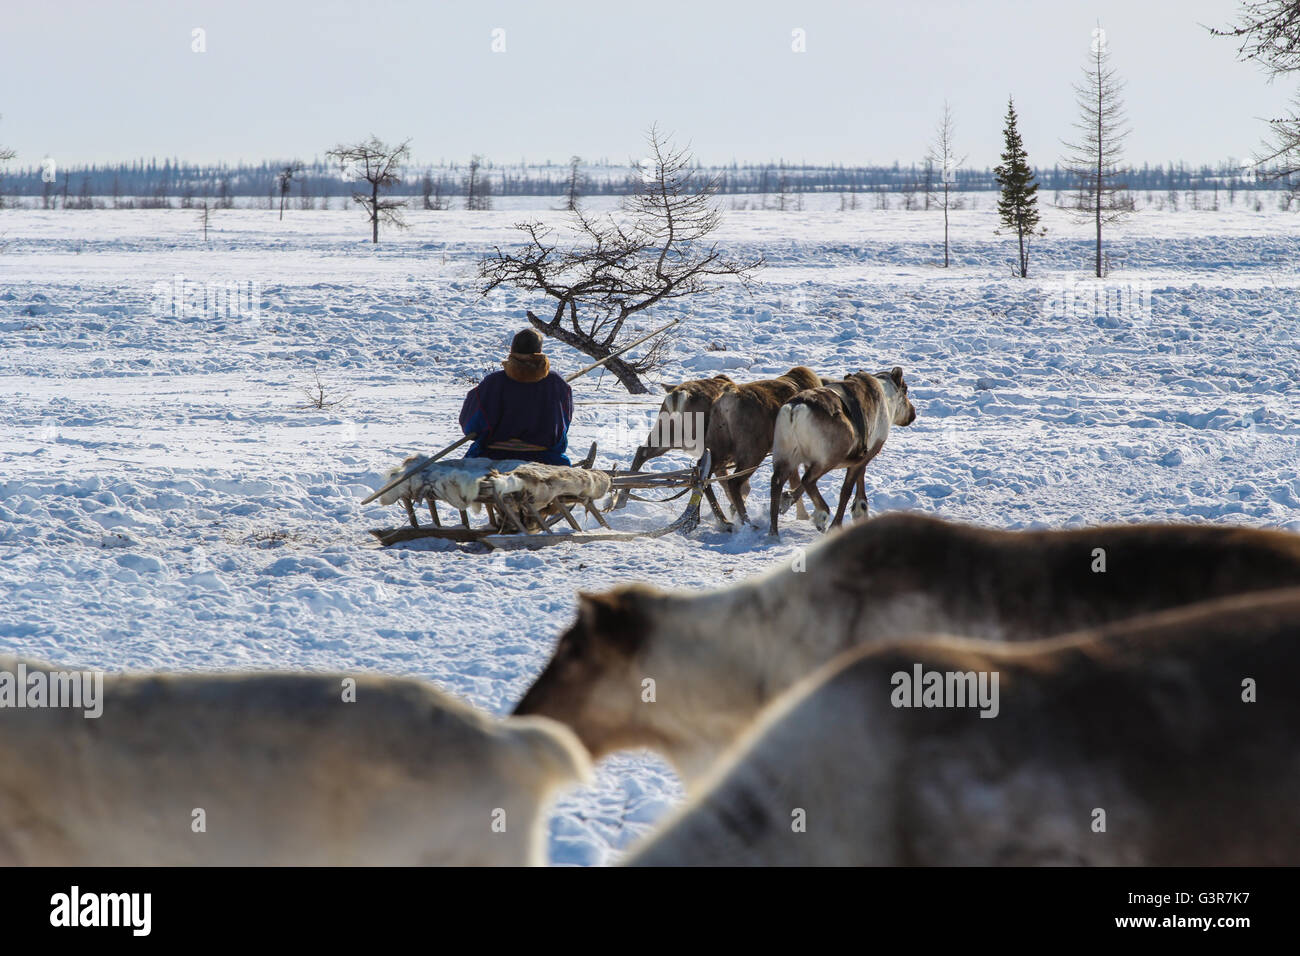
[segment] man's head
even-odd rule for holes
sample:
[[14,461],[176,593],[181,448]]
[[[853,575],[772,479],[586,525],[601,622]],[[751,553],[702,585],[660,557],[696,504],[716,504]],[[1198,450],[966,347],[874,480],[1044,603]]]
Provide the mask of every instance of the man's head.
[[517,333],[514,337],[511,344],[511,352],[515,354],[526,355],[542,353],[542,337],[537,331],[531,328],[525,328]]

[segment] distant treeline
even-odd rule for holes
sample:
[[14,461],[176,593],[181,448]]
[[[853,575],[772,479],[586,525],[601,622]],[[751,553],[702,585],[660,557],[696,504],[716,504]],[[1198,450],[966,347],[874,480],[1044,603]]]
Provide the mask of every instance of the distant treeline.
[[[236,197],[257,197],[277,203],[280,195],[278,175],[287,163],[194,165],[173,160],[141,159],[120,164],[59,167],[49,161],[37,166],[0,168],[0,199],[25,197],[72,206],[111,203],[136,207],[189,206],[205,198],[231,206]],[[924,164],[877,166],[762,164],[734,164],[720,167],[700,167],[701,173],[717,175],[724,194],[837,193],[922,193],[940,187],[938,170]],[[1181,163],[1128,168],[1122,177],[1130,190],[1146,192],[1291,188],[1290,182],[1272,179],[1270,171],[1226,163],[1195,167]],[[478,172],[493,196],[565,196],[570,189],[574,171],[569,165],[494,165],[484,160]],[[466,193],[469,164],[447,164],[436,166],[408,166],[401,183],[390,191],[397,196],[436,197],[436,208],[447,208]],[[315,160],[294,175],[287,196],[298,208],[313,208],[319,199],[350,196],[355,184],[342,178],[337,167]],[[578,170],[579,193],[591,196],[628,194],[637,184],[629,166],[579,164]],[[964,192],[996,189],[992,169],[956,169],[955,188]],[[1069,191],[1077,185],[1064,168],[1054,166],[1037,168],[1040,185],[1045,191]]]

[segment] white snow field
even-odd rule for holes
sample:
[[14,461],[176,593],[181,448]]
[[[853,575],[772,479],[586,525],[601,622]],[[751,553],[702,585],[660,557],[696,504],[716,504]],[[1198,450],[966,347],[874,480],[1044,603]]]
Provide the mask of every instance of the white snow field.
[[[380,550],[367,529],[404,522],[400,508],[359,505],[404,455],[438,449],[459,436],[455,417],[465,390],[498,363],[527,306],[542,314],[547,303],[503,292],[481,300],[471,273],[477,260],[528,214],[559,221],[554,198],[502,203],[493,212],[411,212],[408,232],[385,231],[377,248],[356,211],[219,211],[205,244],[194,210],[0,212],[0,649],[72,666],[117,669],[289,668],[374,671],[423,677],[495,713],[509,712],[574,616],[575,592],[635,580],[688,589],[722,586],[787,560],[819,536],[789,513],[779,542],[756,527],[728,535],[708,520],[692,535],[501,554],[429,541]],[[952,216],[953,268],[942,270],[941,214],[863,209],[841,212],[827,195],[797,213],[725,208],[724,246],[767,256],[762,285],[751,297],[735,286],[640,318],[638,329],[684,316],[665,382],[726,370],[742,380],[767,377],[804,362],[825,375],[903,365],[920,417],[896,432],[867,475],[873,513],[907,508],[1009,528],[1162,520],[1300,528],[1300,352],[1297,338],[1300,220],[1268,203],[1213,211],[1142,211],[1108,233],[1113,270],[1103,284],[1091,278],[1088,228],[1049,208],[1028,281],[1011,277],[1012,243],[996,235],[990,196]],[[603,764],[595,787],[566,795],[550,822],[553,863],[610,864],[682,795],[674,773],[659,759],[631,753]],[[602,466],[628,462],[659,397],[630,398],[608,374],[575,382],[578,412],[570,440],[577,458],[597,439]],[[166,315],[164,290],[180,275],[187,289],[243,283],[256,306],[232,317],[200,313],[193,301]],[[620,527],[656,527],[677,515],[681,505],[636,505],[616,516]],[[305,409],[301,388],[318,374],[335,408]],[[766,522],[768,467],[754,475],[750,512]],[[590,361],[555,342],[548,350],[561,373]],[[653,468],[684,467],[686,458],[664,457]]]

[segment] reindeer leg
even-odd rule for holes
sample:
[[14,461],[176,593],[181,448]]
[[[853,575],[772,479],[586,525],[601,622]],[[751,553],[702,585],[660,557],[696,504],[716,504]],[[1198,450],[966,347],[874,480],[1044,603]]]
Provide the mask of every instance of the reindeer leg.
[[865,519],[870,511],[865,491],[865,464],[858,470],[856,493],[850,514],[854,521]]
[[857,471],[857,488],[854,502],[850,513],[854,521],[865,519],[870,512],[865,490],[865,468],[879,453],[883,446],[883,442],[875,445],[868,453],[866,457],[860,464]]
[[[750,523],[745,504],[750,485],[749,480],[753,472],[739,477],[731,479],[724,484],[728,495],[732,503],[735,515],[742,526]],[[755,463],[747,461],[736,460],[733,465],[732,473],[745,472]]]
[[418,529],[419,525],[415,512],[412,498],[408,497],[404,497],[401,499],[407,513],[410,527]]
[[732,530],[732,526],[731,521],[727,518],[717,497],[712,482],[704,485],[704,494],[720,524],[726,530]]
[[788,485],[789,491],[793,496],[796,509],[796,515],[799,520],[808,520],[809,516],[803,502],[803,496],[797,475],[793,475],[789,478]]
[[825,500],[817,486],[817,481],[825,474],[828,469],[816,472],[812,466],[807,466],[800,487],[809,497],[816,507],[813,517],[813,522],[818,531],[825,531],[830,519],[830,507]]
[[778,517],[781,512],[782,494],[782,487],[788,478],[793,482],[797,477],[797,467],[793,475],[789,473],[784,463],[774,460],[770,491],[770,517],[769,536],[778,536]]
[[843,518],[849,499],[850,493],[853,489],[859,476],[864,473],[865,465],[849,465],[846,469],[835,516],[831,523],[831,527],[841,527],[843,523]]
[[[713,482],[705,482],[704,487],[704,494],[721,526],[725,530],[730,531],[735,530],[731,520],[727,518],[717,497]],[[712,469],[712,474],[704,477],[709,478],[726,474],[724,466],[718,466]]]
[[437,511],[434,497],[430,495],[426,497],[426,502],[432,522],[434,526],[440,528],[441,524]]

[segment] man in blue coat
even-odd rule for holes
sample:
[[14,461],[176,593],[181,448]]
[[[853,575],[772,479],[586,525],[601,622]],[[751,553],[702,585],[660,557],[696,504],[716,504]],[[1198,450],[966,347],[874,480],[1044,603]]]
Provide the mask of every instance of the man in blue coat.
[[477,435],[466,457],[520,460],[567,466],[571,464],[566,455],[568,430],[573,414],[572,390],[560,375],[550,370],[548,357],[542,352],[542,337],[529,327],[515,335],[503,370],[490,374],[466,396],[459,418],[463,433]]

